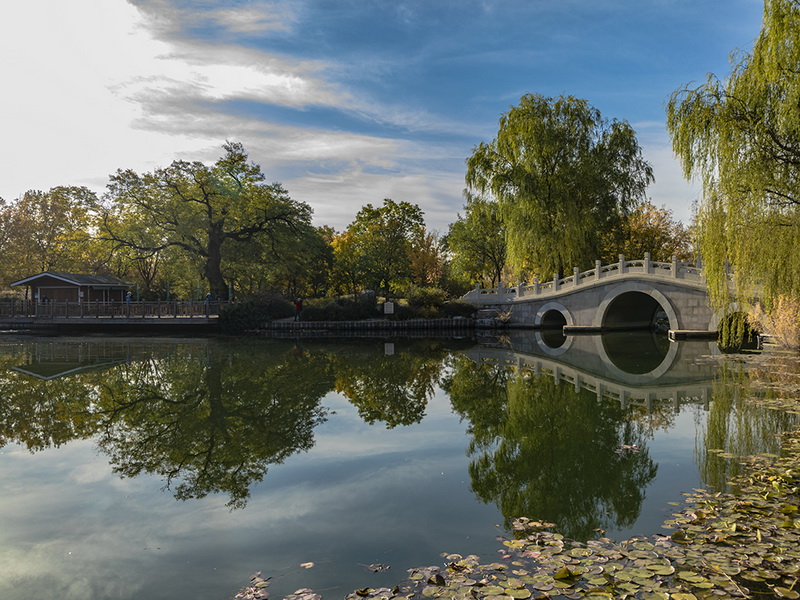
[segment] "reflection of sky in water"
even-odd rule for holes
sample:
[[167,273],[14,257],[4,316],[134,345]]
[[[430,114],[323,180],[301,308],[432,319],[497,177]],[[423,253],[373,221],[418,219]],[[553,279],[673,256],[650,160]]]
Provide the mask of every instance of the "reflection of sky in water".
[[[342,582],[347,586],[387,584],[400,580],[413,559],[439,565],[441,551],[494,551],[495,524],[501,520],[494,507],[480,504],[470,493],[466,465],[464,428],[441,394],[429,403],[426,417],[420,425],[392,430],[365,424],[346,400],[330,393],[322,403],[336,413],[315,432],[316,445],[309,453],[293,455],[284,465],[273,465],[244,510],[228,511],[224,496],[179,502],[160,490],[162,483],[154,477],[119,480],[89,442],[75,442],[33,455],[9,445],[0,456],[0,485],[4,491],[0,506],[0,598],[31,599],[44,589],[63,590],[65,599],[209,597],[232,597],[257,569],[278,577],[272,590],[274,597],[303,586],[323,587]],[[385,574],[369,574],[358,564],[385,563],[394,567]],[[309,570],[299,569],[298,564],[311,561],[317,565]],[[328,592],[341,597],[349,589]]]
[[[264,481],[254,486],[246,509],[229,511],[224,494],[198,500],[176,501],[159,478],[146,476],[123,480],[112,473],[106,456],[98,453],[91,441],[75,442],[34,454],[8,445],[0,456],[0,597],[6,600],[28,600],[53,591],[66,600],[210,598],[231,598],[256,570],[274,578],[270,596],[277,598],[300,587],[313,587],[329,598],[341,597],[356,587],[392,585],[402,580],[408,567],[443,563],[440,552],[477,553],[491,560],[500,546],[495,539],[503,518],[495,506],[480,503],[470,489],[467,424],[453,413],[447,395],[437,389],[420,424],[387,430],[383,424],[367,425],[344,397],[330,392],[321,402],[328,410],[328,420],[314,430],[315,445],[309,452],[291,455],[283,465],[271,465]],[[680,500],[682,491],[700,485],[694,455],[697,430],[706,415],[700,406],[683,406],[668,431],[659,428],[647,442],[649,455],[658,466],[657,478],[647,486],[641,514],[630,530],[607,532],[615,539],[662,532],[661,525],[672,509],[666,502]],[[383,563],[393,566],[387,573],[367,573],[360,564]],[[310,571],[298,567],[303,562],[316,563]]]

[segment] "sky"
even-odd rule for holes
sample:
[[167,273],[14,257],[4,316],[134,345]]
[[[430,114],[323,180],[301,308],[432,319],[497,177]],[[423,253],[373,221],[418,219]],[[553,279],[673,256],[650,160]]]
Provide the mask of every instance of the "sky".
[[129,0],[7,0],[0,9],[0,197],[11,201],[31,189],[45,190],[58,185],[83,185],[102,195],[111,175],[121,168],[145,173],[177,159],[215,162],[226,140],[241,142],[270,182],[281,182],[293,198],[314,208],[314,224],[344,229],[364,204],[380,205],[384,198],[415,203],[424,211],[427,227],[443,234],[463,209],[465,162],[476,145],[496,137],[499,117],[528,92],[553,97],[566,93],[586,100],[608,118],[631,123],[657,179],[646,194],[684,223],[690,222],[700,186],[683,178],[665,128],[665,103],[672,92],[686,84],[701,84],[710,72],[723,79],[730,71],[729,55],[735,50],[749,50],[761,27],[762,0]]

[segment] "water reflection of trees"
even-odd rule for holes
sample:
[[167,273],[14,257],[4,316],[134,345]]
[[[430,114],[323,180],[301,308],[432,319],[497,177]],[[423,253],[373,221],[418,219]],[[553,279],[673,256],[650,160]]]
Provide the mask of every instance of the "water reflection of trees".
[[313,447],[313,429],[327,417],[321,398],[334,389],[349,399],[367,422],[384,421],[388,427],[418,422],[423,416],[449,350],[437,342],[422,341],[399,344],[396,353],[386,354],[383,341],[341,345],[237,340],[212,342],[200,341],[149,346],[141,344],[135,349],[121,345],[94,351],[128,357],[125,362],[104,370],[68,371],[71,375],[44,380],[10,371],[21,360],[31,361],[36,352],[16,347],[0,347],[0,445],[16,441],[32,451],[58,446],[75,439],[95,438],[100,449],[109,456],[114,472],[130,478],[145,473],[160,476],[179,499],[199,498],[218,491],[229,495],[231,507],[244,506],[254,484],[262,480],[271,464],[280,463],[293,454]]
[[191,360],[149,360],[133,363],[109,372],[104,380],[95,410],[99,432],[98,446],[108,454],[116,472],[127,477],[148,473],[164,477],[169,487],[176,480],[175,495],[178,499],[199,498],[210,493],[227,492],[232,506],[242,506],[248,498],[250,487],[264,477],[270,464],[279,464],[293,454],[313,447],[313,428],[325,418],[325,410],[319,402],[331,387],[332,379],[326,355],[307,352],[256,353],[247,345],[210,346],[208,356]]
[[[497,367],[475,364],[465,359],[457,359],[446,385],[455,410],[469,421],[473,439],[470,446],[472,489],[482,501],[496,503],[507,521],[523,516],[555,522],[560,532],[572,538],[584,540],[597,536],[596,530],[630,526],[639,515],[646,485],[655,477],[657,467],[649,456],[643,431],[619,406],[610,402],[598,402],[596,395],[565,385],[557,385],[549,375],[512,374]],[[620,450],[635,445],[637,450]]]
[[342,394],[356,407],[361,418],[371,425],[379,421],[385,423],[387,428],[393,428],[399,425],[410,425],[422,421],[428,403],[440,378],[442,364],[448,352],[440,342],[433,340],[417,340],[410,349],[404,345],[393,349],[391,353],[385,352],[382,343],[379,352],[367,345],[347,346],[346,351],[330,353],[336,378],[335,389]]
[[781,433],[796,428],[800,420],[796,414],[767,407],[764,403],[753,400],[756,395],[768,403],[771,398],[781,398],[787,389],[794,399],[800,387],[788,383],[797,379],[798,367],[788,365],[778,357],[772,357],[765,366],[747,370],[741,363],[723,363],[714,378],[712,393],[705,425],[695,446],[695,453],[701,476],[705,484],[717,491],[725,490],[729,481],[743,471],[739,457],[764,453],[777,454],[781,452]]

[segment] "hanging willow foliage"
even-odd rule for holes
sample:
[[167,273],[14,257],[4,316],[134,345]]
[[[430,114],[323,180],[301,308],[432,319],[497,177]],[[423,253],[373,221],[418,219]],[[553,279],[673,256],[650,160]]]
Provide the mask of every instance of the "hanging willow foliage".
[[667,122],[673,144],[687,177],[699,177],[703,185],[703,200],[699,213],[699,242],[714,308],[723,313],[731,311],[734,301],[743,307],[759,298],[769,311],[780,294],[800,298],[800,113],[800,2],[796,0],[765,0],[763,26],[751,53],[734,54],[732,72],[723,82],[711,74],[704,84],[695,88],[685,86],[672,94],[667,107]]
[[535,94],[525,94],[519,103],[501,117],[497,137],[490,143],[479,143],[467,161],[466,181],[471,191],[489,195],[497,200],[505,227],[509,263],[519,275],[550,277],[578,265],[589,265],[601,257],[604,234],[620,226],[632,208],[642,201],[647,187],[653,179],[651,166],[643,159],[633,128],[626,122],[606,119],[585,100],[569,96],[550,98]]

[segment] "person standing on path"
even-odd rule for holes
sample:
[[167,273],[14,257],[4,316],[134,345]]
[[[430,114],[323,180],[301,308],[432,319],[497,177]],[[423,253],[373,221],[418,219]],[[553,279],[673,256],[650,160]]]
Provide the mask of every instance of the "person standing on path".
[[295,314],[294,321],[298,321],[299,320],[299,316],[302,310],[302,299],[298,297],[299,298],[296,298],[294,302],[295,310]]

